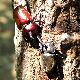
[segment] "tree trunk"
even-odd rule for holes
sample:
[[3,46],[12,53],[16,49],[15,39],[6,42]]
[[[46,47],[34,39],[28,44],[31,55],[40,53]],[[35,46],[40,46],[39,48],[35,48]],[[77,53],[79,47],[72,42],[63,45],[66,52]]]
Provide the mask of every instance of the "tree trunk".
[[[52,71],[48,72],[43,68],[47,66],[44,65],[43,53],[38,50],[38,49],[31,46],[31,44],[25,41],[21,31],[17,29],[17,25],[15,23],[15,33],[14,40],[16,56],[16,66],[17,80],[79,80],[80,78],[80,42],[80,10],[79,12],[80,6],[80,0],[44,0],[31,0],[33,1],[25,0],[14,0],[14,8],[15,10],[16,6],[22,5],[23,7],[26,3],[26,1],[29,1],[30,5],[30,12],[32,17],[35,17],[34,21],[42,21],[42,23],[40,22],[35,22],[39,27],[40,25],[41,31],[38,30],[37,33],[38,35],[39,34],[42,41],[44,44],[51,43],[52,43],[56,50],[58,54],[59,52],[58,56],[55,57],[55,63],[54,61],[55,66],[53,67]],[[46,61],[47,65],[49,65],[48,62],[47,63]],[[35,44],[36,46],[36,42],[34,42]]]
[[[47,80],[48,79],[46,74],[47,73],[43,72],[43,65],[42,61],[41,54],[38,50],[30,47],[28,43],[24,40],[22,36],[22,32],[19,30],[18,29],[16,23],[15,26],[15,31],[14,42],[15,46],[16,58],[16,72],[17,80],[38,80],[36,79],[41,80]],[[14,10],[17,6],[22,5],[24,6],[26,2],[24,1],[26,0],[14,0]]]

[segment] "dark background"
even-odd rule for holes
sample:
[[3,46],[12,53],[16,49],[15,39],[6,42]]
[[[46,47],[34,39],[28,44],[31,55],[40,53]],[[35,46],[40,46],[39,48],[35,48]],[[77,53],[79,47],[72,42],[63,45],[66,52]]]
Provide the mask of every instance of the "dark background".
[[0,80],[15,80],[15,60],[14,45],[13,41],[14,33],[14,23],[13,16],[12,1],[10,0],[0,0]]

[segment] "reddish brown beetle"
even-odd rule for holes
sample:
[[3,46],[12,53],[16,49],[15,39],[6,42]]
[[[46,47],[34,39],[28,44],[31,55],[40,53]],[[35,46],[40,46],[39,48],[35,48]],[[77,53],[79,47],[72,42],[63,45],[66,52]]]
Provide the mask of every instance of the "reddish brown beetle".
[[[27,9],[26,10],[23,6],[19,5],[21,6],[17,6],[14,10],[13,16],[19,30],[22,30],[23,34],[23,35],[28,34],[26,33],[32,32],[36,30],[36,25],[34,21],[32,20],[30,14]],[[28,35],[26,35],[26,36],[27,36]]]

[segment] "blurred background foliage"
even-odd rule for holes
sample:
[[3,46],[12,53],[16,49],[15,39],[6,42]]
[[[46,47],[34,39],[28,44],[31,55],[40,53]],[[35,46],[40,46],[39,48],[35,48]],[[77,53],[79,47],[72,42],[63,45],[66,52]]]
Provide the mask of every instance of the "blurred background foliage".
[[15,66],[14,62],[15,64],[15,60],[14,45],[13,41],[14,33],[14,26],[13,13],[12,4],[12,0],[0,0],[0,80],[15,80],[15,70],[14,66],[15,68],[14,64]]

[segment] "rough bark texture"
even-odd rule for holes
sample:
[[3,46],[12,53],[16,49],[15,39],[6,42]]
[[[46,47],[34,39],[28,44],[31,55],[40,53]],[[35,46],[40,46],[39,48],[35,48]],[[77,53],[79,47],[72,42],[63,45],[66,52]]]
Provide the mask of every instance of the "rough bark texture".
[[[43,66],[42,62],[41,53],[37,50],[32,48],[31,49],[29,45],[31,44],[29,44],[25,41],[24,40],[22,34],[22,32],[21,31],[17,29],[17,25],[15,23],[15,31],[14,42],[15,46],[16,58],[16,72],[17,80],[47,80],[48,78],[46,74],[43,70]],[[25,1],[23,0],[19,1],[21,0],[14,0],[14,8],[18,7],[17,6],[22,4],[24,6],[25,5]]]
[[[22,36],[22,32],[20,32],[17,28],[15,31],[15,41],[14,39],[16,53],[17,55],[17,79],[20,80],[80,80],[80,10],[80,0],[33,0],[31,5],[32,7],[31,11],[31,15],[34,17],[37,13],[38,14],[35,20],[41,20],[46,22],[43,25],[36,22],[36,24],[40,25],[41,28],[42,26],[41,37],[41,38],[44,43],[48,43],[49,42],[54,44],[57,51],[58,50],[61,54],[62,55],[66,57],[57,57],[57,64],[59,64],[59,75],[58,73],[56,77],[54,76],[50,76],[56,74],[56,70],[51,74],[47,73],[47,74],[44,72],[44,64],[43,66],[44,61],[42,59],[42,55],[38,50],[33,48],[29,46],[31,44],[29,44],[25,41],[24,40]],[[18,4],[20,0],[15,0],[13,1],[18,3],[17,4],[13,6],[19,5],[22,3]],[[24,6],[24,0],[22,2]],[[48,74],[48,76],[46,75]],[[51,78],[53,79],[50,79]]]

